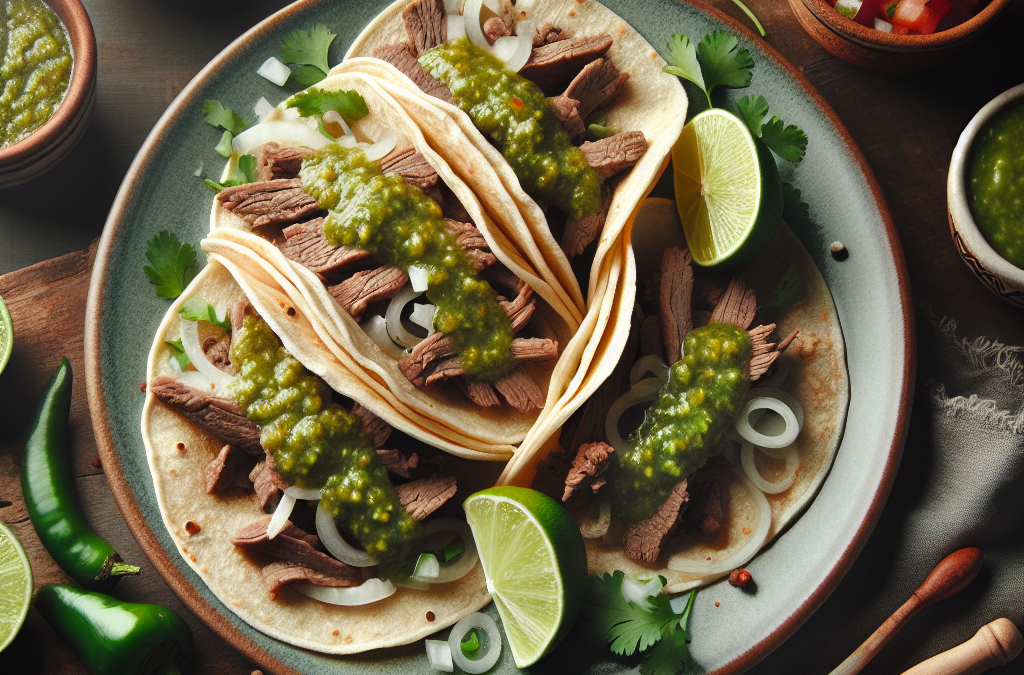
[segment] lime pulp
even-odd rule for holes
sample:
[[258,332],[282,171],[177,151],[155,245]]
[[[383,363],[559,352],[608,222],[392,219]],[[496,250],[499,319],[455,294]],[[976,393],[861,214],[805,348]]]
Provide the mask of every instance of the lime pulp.
[[6,306],[3,301],[2,297],[0,297],[0,374],[5,369],[11,353],[13,345],[13,326],[11,318]]
[[0,522],[0,653],[14,640],[27,615],[33,588],[33,582],[30,565],[25,552],[11,531]]

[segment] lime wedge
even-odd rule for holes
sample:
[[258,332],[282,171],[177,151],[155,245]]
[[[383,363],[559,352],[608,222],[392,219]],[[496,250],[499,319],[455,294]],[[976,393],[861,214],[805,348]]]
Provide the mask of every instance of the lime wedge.
[[27,615],[33,588],[31,569],[25,552],[16,537],[0,522],[0,653],[4,650],[16,636]]
[[473,532],[489,591],[500,615],[515,663],[520,669],[533,664],[555,647],[572,626],[582,606],[587,580],[587,567],[585,546],[578,527],[565,509],[544,494],[530,489],[506,486],[487,489],[470,496],[464,504],[468,522]]
[[9,313],[3,301],[2,297],[0,297],[0,373],[2,373],[9,359],[13,345],[13,324]]
[[725,110],[713,108],[699,113],[687,124],[673,149],[674,180],[677,205],[687,242],[695,262],[704,267],[731,268],[748,261],[768,244],[777,232],[782,212],[782,185],[772,152],[752,135],[740,118]]

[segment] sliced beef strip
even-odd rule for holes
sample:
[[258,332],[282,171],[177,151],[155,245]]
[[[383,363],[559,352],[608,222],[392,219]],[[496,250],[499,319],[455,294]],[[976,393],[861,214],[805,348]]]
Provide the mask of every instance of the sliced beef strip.
[[363,579],[361,569],[350,566],[314,548],[318,541],[316,537],[307,534],[289,522],[281,532],[271,540],[267,535],[267,528],[272,518],[266,517],[243,528],[230,540],[235,547],[269,556],[287,562],[304,566],[314,571],[350,580],[350,585],[359,585]]
[[412,50],[415,55],[419,56],[428,50],[447,41],[447,23],[444,0],[413,0],[404,10],[402,14],[406,32],[412,46]]
[[249,420],[235,401],[216,397],[193,388],[170,376],[158,376],[148,386],[147,391],[151,392],[163,403],[174,409],[199,428],[209,433],[225,444],[233,445],[250,454],[261,455],[265,452],[260,444],[260,432],[254,423]]
[[258,460],[252,455],[243,452],[229,444],[224,446],[218,454],[205,468],[205,489],[208,494],[217,494],[234,488],[249,489],[253,487],[252,483],[249,479],[249,475]]
[[495,382],[494,386],[497,390],[516,410],[525,413],[535,409],[543,408],[545,401],[545,394],[522,367],[518,366]]
[[267,142],[261,149],[257,157],[257,181],[259,182],[277,179],[292,179],[298,176],[302,161],[306,157],[316,153],[313,149],[303,146],[282,147],[277,142]]
[[396,449],[377,449],[376,451],[385,468],[390,473],[405,478],[410,478],[412,471],[416,469],[419,464],[419,458],[417,454],[413,453],[407,457],[400,451]]
[[551,22],[547,22],[537,29],[533,39],[533,47],[536,48],[555,42],[568,39],[569,36],[565,30],[556,26]]
[[227,209],[255,228],[292,223],[311,218],[322,212],[316,199],[303,190],[300,178],[278,179],[251,183],[226,188],[217,193],[216,199]]
[[419,63],[409,44],[405,43],[397,43],[375,48],[372,53],[373,57],[386,61],[394,66],[401,72],[411,79],[418,88],[427,94],[449,103],[454,103],[450,90],[441,82],[431,77]]
[[683,480],[674,487],[666,500],[650,518],[630,526],[623,536],[624,553],[631,559],[653,564],[659,557],[664,540],[674,529],[681,513],[690,498],[687,492],[687,481]]
[[499,301],[509,318],[512,325],[513,333],[517,333],[528,324],[534,313],[536,308],[536,300],[533,296],[532,288],[524,282],[521,285],[518,295],[511,301],[506,300],[499,295]]
[[568,86],[563,96],[578,101],[579,116],[585,119],[595,110],[616,96],[629,77],[629,73],[620,73],[610,59],[604,58],[598,58],[586,65]]
[[592,242],[598,237],[605,223],[613,192],[610,183],[606,182],[602,185],[602,209],[599,213],[588,215],[578,220],[571,218],[567,220],[561,243],[562,249],[570,260],[583,253]]
[[684,338],[692,329],[691,304],[694,279],[692,265],[692,255],[688,249],[669,248],[665,252],[662,259],[659,304],[662,342],[669,366],[682,356],[682,347]]
[[252,483],[262,509],[266,511],[268,506],[277,496],[279,490],[283,489],[281,478],[275,469],[264,459],[258,462],[249,475],[249,479]]
[[500,293],[509,294],[517,294],[521,292],[522,285],[525,283],[503,264],[497,263],[487,268],[480,276],[484,280],[488,282],[492,287]]
[[347,266],[371,257],[368,251],[332,245],[326,239],[324,232],[324,218],[317,219],[293,225],[284,229],[285,241],[278,246],[285,258],[296,261],[317,275],[326,275],[336,272]]
[[203,351],[209,361],[216,367],[224,372],[232,375],[236,375],[236,370],[230,360],[230,347],[231,339],[230,334],[225,334],[219,337],[210,336],[205,339],[202,345]]
[[457,357],[450,357],[436,364],[427,375],[425,381],[425,386],[428,386],[466,374]]
[[434,333],[419,343],[399,361],[399,370],[415,385],[421,387],[425,385],[425,373],[437,363],[456,355],[455,345],[452,340],[441,333]]
[[371,303],[391,298],[400,292],[408,280],[407,275],[398,267],[381,267],[358,272],[341,283],[327,287],[328,292],[334,297],[345,311],[357,322],[361,322],[364,314]]
[[362,421],[362,432],[370,437],[372,446],[379,449],[385,444],[390,437],[393,430],[389,424],[366,408],[358,403],[354,403],[351,412]]
[[308,581],[316,586],[329,587],[349,587],[361,584],[361,579],[354,579],[348,571],[342,572],[328,572],[316,571],[301,564],[283,561],[277,561],[263,567],[261,571],[263,581],[267,590],[272,596],[276,596],[284,585],[296,581]]
[[795,330],[778,343],[771,343],[767,341],[768,337],[777,327],[774,323],[753,328],[748,331],[753,344],[752,356],[750,363],[749,380],[753,382],[761,378],[770,368],[798,334],[800,330]]
[[737,325],[744,329],[748,329],[753,320],[758,308],[754,291],[747,288],[744,282],[738,277],[734,277],[727,288],[725,293],[716,306],[710,318],[710,323],[729,323]]
[[241,300],[232,309],[230,318],[232,330],[232,334],[235,334],[242,326],[247,316],[259,316],[248,300]]
[[580,148],[585,154],[590,165],[602,181],[607,179],[619,172],[636,164],[643,156],[648,148],[648,144],[642,131],[627,131],[593,142],[584,142]]
[[[267,529],[272,517],[264,517],[242,528],[231,540],[233,545],[245,548],[251,545],[260,545],[274,540],[267,540]],[[307,533],[290,521],[287,521],[278,535],[284,535],[301,541],[313,548],[318,547],[320,543],[319,538],[315,535]]]
[[442,506],[445,502],[456,494],[457,488],[457,482],[454,476],[439,473],[432,476],[407,483],[396,487],[400,501],[415,521],[421,521]]
[[461,222],[445,217],[445,228],[455,237],[458,244],[467,254],[473,262],[475,269],[478,273],[497,262],[497,258],[492,252],[488,243],[482,234],[471,222]]
[[396,149],[380,160],[380,166],[385,174],[396,174],[401,176],[410,184],[422,190],[426,190],[436,185],[439,179],[438,175],[432,166],[427,161],[425,157],[414,149],[410,148]]
[[525,66],[519,71],[522,76],[532,81],[546,91],[551,90],[558,91],[563,87],[588,63],[607,52],[613,42],[609,34],[601,34],[551,42],[534,48]]
[[513,338],[511,345],[511,351],[514,359],[519,363],[549,360],[558,357],[558,342],[549,338]]
[[580,102],[573,98],[561,94],[560,96],[550,97],[547,100],[552,107],[556,116],[561,123],[567,134],[572,138],[582,134],[586,129],[585,122],[579,111],[580,107]]
[[561,502],[567,502],[577,493],[584,492],[588,489],[595,493],[607,482],[599,477],[607,467],[610,456],[615,450],[605,442],[592,442],[580,446],[564,481],[565,488],[561,498]]
[[480,407],[489,407],[500,405],[500,401],[493,387],[489,384],[481,381],[473,380],[467,380],[463,378],[456,380],[456,382],[465,395],[475,404]]
[[483,29],[484,34],[489,43],[493,45],[498,38],[512,35],[512,28],[500,17],[496,16],[488,19],[484,22]]
[[712,540],[718,537],[728,518],[730,501],[729,484],[731,480],[731,472],[727,467],[716,464],[709,464],[691,477],[691,489],[692,499],[684,520],[685,529],[691,535],[704,540]]

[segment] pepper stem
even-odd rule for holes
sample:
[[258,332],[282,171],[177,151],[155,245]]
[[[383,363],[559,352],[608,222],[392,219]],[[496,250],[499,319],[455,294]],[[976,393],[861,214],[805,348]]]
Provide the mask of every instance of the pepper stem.
[[136,566],[131,565],[121,562],[116,562],[110,567],[109,576],[122,576],[135,575],[140,573],[140,568]]

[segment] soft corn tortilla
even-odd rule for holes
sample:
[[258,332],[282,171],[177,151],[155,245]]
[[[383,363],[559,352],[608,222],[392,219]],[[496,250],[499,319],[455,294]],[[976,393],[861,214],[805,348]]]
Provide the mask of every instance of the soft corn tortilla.
[[[410,643],[452,624],[490,602],[480,565],[459,581],[433,586],[428,592],[402,589],[383,601],[360,607],[331,606],[306,597],[285,586],[273,601],[262,584],[261,565],[230,543],[231,536],[264,515],[254,492],[225,496],[208,495],[204,488],[204,468],[222,447],[219,441],[196,428],[150,393],[143,410],[142,433],[162,519],[183,558],[224,605],[258,630],[280,640],[322,653],[347,654]],[[280,288],[243,274],[229,262],[212,255],[210,263],[171,307],[156,334],[148,365],[147,382],[160,375],[174,375],[168,361],[171,352],[164,339],[177,339],[181,304],[195,297],[224,309],[247,297],[293,355],[336,390],[374,411],[387,413],[388,407],[360,388],[358,381],[336,366],[329,351],[306,320],[304,307],[291,317],[286,309],[291,301]],[[480,471],[481,463],[451,460],[463,497],[492,482],[494,471]],[[392,415],[384,419],[406,433],[414,428]],[[189,536],[183,525],[190,520],[200,524],[200,532]],[[435,613],[433,622],[424,619],[428,611]],[[183,442],[184,453],[175,447]]]

